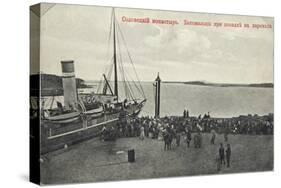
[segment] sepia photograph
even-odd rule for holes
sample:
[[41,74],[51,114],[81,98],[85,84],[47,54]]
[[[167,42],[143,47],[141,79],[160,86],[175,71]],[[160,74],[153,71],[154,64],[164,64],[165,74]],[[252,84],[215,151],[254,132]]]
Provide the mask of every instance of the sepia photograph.
[[40,185],[130,180],[205,175],[217,175],[235,173],[270,171],[274,169],[274,17],[156,10],[99,6],[45,3],[30,6],[30,84],[30,135],[32,139],[38,137],[38,155],[30,159],[39,163]]

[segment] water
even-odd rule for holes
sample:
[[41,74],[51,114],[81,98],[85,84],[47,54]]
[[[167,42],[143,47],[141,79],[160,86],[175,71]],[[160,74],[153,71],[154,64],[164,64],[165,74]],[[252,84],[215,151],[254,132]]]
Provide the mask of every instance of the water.
[[[171,115],[182,115],[184,109],[188,109],[190,114],[197,116],[208,112],[214,117],[230,117],[251,114],[257,114],[262,115],[274,112],[274,99],[273,88],[236,87],[223,87],[201,86],[181,84],[169,84],[161,83],[161,97],[160,116]],[[142,83],[147,98],[147,102],[142,112],[142,115],[154,115],[154,96],[152,83]]]
[[[161,97],[160,116],[182,115],[184,109],[188,109],[190,115],[195,116],[209,112],[212,117],[232,117],[242,115],[254,114],[263,115],[274,112],[274,99],[273,88],[236,87],[224,87],[202,86],[179,84],[175,84],[161,83]],[[154,92],[152,82],[142,82],[142,86],[146,95],[147,101],[140,115],[154,116]],[[124,90],[120,89],[118,90],[122,100],[124,94]],[[63,102],[63,97],[57,97],[57,100]],[[122,89],[122,83],[118,84]],[[138,96],[135,91],[135,96],[138,97]],[[96,82],[94,89],[97,87]]]

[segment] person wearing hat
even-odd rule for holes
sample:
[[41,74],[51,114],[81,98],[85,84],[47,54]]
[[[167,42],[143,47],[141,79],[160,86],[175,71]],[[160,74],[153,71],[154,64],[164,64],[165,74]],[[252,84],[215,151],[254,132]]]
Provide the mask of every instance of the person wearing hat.
[[220,143],[219,153],[220,159],[220,163],[225,165],[225,150],[222,143]]
[[227,167],[230,167],[230,163],[231,151],[230,144],[227,144],[227,148],[225,152],[226,154]]

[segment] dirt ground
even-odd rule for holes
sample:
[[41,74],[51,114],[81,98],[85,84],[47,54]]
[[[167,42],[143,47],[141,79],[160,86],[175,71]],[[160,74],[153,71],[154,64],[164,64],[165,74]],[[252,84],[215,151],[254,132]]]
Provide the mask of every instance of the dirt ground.
[[[198,175],[245,172],[256,171],[266,171],[273,170],[273,136],[239,135],[229,135],[229,142],[232,150],[231,163],[231,167],[227,169],[224,165],[221,171],[217,171],[215,159],[218,153],[219,143],[227,144],[223,140],[223,135],[217,135],[216,141],[215,145],[210,145],[211,134],[203,134],[203,146],[199,149],[193,147],[193,141],[188,149],[183,137],[181,139],[181,145],[176,148],[175,142],[172,150],[168,151],[164,151],[164,145],[163,141],[147,138],[142,141],[137,138],[123,138],[119,139],[115,142],[105,142],[93,139],[71,146],[65,149],[53,152],[43,156],[44,161],[41,165],[41,176],[42,184],[59,184],[70,183],[93,182],[101,181],[135,179],[154,178],[180,176]],[[135,149],[136,162],[132,163],[128,163],[127,150]]]

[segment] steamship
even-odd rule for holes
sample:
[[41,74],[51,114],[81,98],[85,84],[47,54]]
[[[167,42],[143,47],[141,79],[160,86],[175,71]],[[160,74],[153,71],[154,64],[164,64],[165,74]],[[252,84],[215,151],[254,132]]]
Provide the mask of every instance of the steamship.
[[[113,8],[111,18],[109,40],[112,45],[112,55],[109,61],[109,65],[107,75],[103,74],[97,89],[95,92],[82,93],[78,92],[75,75],[74,60],[61,61],[62,72],[63,102],[56,101],[56,96],[51,97],[51,101],[49,105],[45,104],[48,103],[44,97],[40,96],[40,108],[41,124],[40,128],[41,142],[41,153],[45,153],[60,148],[65,147],[69,144],[75,143],[80,141],[97,135],[103,126],[115,126],[123,118],[134,118],[140,113],[146,101],[146,97],[138,77],[130,54],[126,44],[124,35],[121,31],[121,27],[115,17],[115,12]],[[132,67],[137,81],[129,80],[124,68],[124,63],[129,63]],[[125,51],[127,58],[121,57],[121,52]],[[124,91],[120,93],[122,84]],[[136,97],[135,89],[140,97]],[[127,62],[123,62],[126,58]]]

